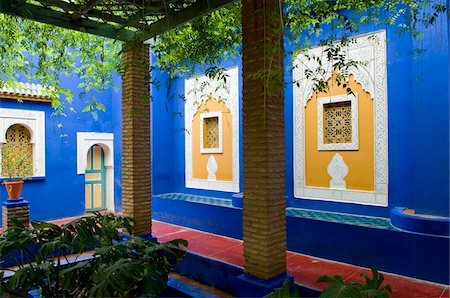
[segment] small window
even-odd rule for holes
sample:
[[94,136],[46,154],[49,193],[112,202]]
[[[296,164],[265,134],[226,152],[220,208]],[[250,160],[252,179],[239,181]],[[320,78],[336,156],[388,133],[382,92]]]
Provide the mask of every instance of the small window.
[[352,143],[352,124],[351,101],[344,101],[344,102],[324,104],[323,106],[324,128],[324,143],[327,144]]
[[[30,133],[28,129],[22,125],[18,124],[14,124],[6,130],[6,144],[12,146],[15,151],[21,151],[26,152],[27,158],[30,164],[33,165],[33,147],[31,141],[31,137]],[[29,176],[33,176],[33,170],[31,166],[29,173],[26,174]],[[2,176],[6,176],[5,170],[2,170]]]
[[217,117],[212,117],[210,118],[206,118],[202,121],[204,121],[203,125],[204,135],[204,148],[219,148],[219,118]]
[[358,99],[357,94],[346,94],[343,95],[319,98],[317,102],[318,144],[318,150],[358,150]]
[[200,153],[222,153],[222,112],[213,112],[211,113],[205,113],[200,115]]

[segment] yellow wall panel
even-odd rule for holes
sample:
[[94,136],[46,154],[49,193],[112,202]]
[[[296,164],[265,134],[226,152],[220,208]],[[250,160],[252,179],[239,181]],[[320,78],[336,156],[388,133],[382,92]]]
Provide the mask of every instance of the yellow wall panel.
[[102,207],[102,197],[101,184],[95,184],[94,187],[94,204],[93,208],[98,208]]
[[222,153],[212,153],[217,163],[218,167],[216,174],[216,179],[224,181],[232,181],[232,116],[230,111],[224,102],[215,100],[211,97],[199,107],[196,114],[194,115],[192,129],[192,150],[193,154],[192,158],[193,166],[193,179],[202,179],[206,180],[208,176],[206,166],[211,153],[200,154],[200,114],[221,111],[222,113],[222,146],[223,150]]
[[102,169],[101,168],[101,151],[102,151],[101,147],[97,146],[95,146],[93,151],[94,151],[93,165],[93,169],[98,170]]
[[101,174],[99,173],[94,173],[90,174],[85,174],[85,180],[88,181],[97,180],[101,180]]
[[327,166],[335,154],[338,153],[342,156],[349,169],[348,175],[344,178],[347,189],[373,191],[374,189],[374,105],[370,94],[364,90],[360,84],[355,81],[351,74],[348,84],[354,93],[358,93],[358,108],[359,150],[355,151],[338,150],[332,151],[318,151],[318,144],[317,115],[317,100],[320,98],[347,94],[346,88],[330,81],[328,82],[330,87],[327,93],[323,92],[315,93],[308,102],[305,109],[305,150],[306,186],[329,188],[330,177],[327,171]]
[[87,184],[85,186],[85,200],[86,208],[92,208],[91,203],[91,185]]

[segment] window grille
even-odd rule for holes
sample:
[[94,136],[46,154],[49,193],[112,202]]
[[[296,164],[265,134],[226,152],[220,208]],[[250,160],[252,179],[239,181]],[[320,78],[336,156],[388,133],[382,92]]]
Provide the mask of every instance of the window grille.
[[[30,164],[33,164],[33,148],[31,142],[31,136],[29,130],[25,127],[19,124],[15,124],[8,128],[6,132],[6,144],[11,145],[15,148],[15,151],[21,151],[26,152],[29,160]],[[31,167],[29,174],[27,173],[28,176],[33,176],[33,171]],[[2,171],[2,176],[5,176],[7,174]]]
[[204,147],[207,148],[219,148],[219,118],[217,117],[211,117],[209,118],[204,118],[205,133],[206,135]]
[[324,113],[323,112],[324,118],[323,124],[324,126],[324,144],[333,144],[348,143],[352,143],[352,118],[351,101],[345,101],[343,102],[331,103],[323,105]]

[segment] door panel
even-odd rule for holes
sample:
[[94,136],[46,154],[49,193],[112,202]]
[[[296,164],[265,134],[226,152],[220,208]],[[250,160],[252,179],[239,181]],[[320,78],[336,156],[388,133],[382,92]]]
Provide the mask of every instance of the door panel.
[[87,165],[85,173],[85,182],[86,186],[85,188],[86,192],[85,196],[86,204],[86,211],[102,210],[106,209],[106,174],[104,162],[104,153],[100,146],[94,145],[89,150],[87,156]]

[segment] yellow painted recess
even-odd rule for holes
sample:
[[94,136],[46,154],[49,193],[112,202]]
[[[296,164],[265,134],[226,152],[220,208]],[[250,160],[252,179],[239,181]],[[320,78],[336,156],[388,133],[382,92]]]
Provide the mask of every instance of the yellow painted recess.
[[97,180],[101,180],[101,174],[99,173],[94,173],[90,174],[85,174],[85,179],[86,181]]
[[89,184],[85,184],[85,202],[86,208],[92,208],[91,203],[91,185]]
[[94,204],[93,208],[98,208],[102,207],[102,197],[101,184],[95,184],[94,187]]
[[317,100],[320,98],[347,94],[346,88],[337,85],[336,82],[328,81],[329,89],[327,93],[323,92],[315,92],[307,104],[305,110],[305,166],[306,186],[329,188],[330,177],[327,171],[327,166],[335,154],[338,153],[342,156],[349,169],[348,175],[343,179],[346,181],[347,189],[357,190],[374,191],[374,104],[370,94],[364,90],[360,84],[355,81],[352,75],[349,78],[348,84],[354,93],[358,93],[358,104],[359,150],[355,151],[338,150],[334,151],[318,151],[318,144],[317,117]]
[[[207,163],[210,156],[212,154],[217,162],[218,168],[216,175],[216,180],[228,181],[232,181],[232,114],[223,101],[219,101],[211,97],[199,107],[193,119],[192,132],[192,150],[193,154],[192,158],[193,168],[193,179],[207,179],[208,175],[206,168]],[[222,111],[222,146],[223,150],[222,153],[210,153],[200,154],[200,114],[204,113],[217,112]]]
[[101,147],[97,146],[95,146],[94,149],[93,170],[100,170],[101,168],[101,151],[102,151]]

